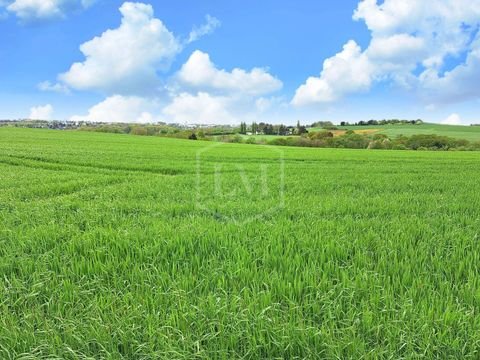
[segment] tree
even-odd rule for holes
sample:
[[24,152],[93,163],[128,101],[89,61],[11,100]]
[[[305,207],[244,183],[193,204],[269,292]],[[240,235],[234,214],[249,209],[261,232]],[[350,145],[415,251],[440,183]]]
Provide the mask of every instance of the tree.
[[241,122],[240,127],[240,134],[246,134],[247,132],[247,126],[245,122]]
[[297,125],[296,130],[297,135],[300,135],[308,133],[308,132],[305,126],[302,126],[300,123],[300,121],[297,121]]
[[333,127],[335,125],[330,121],[318,121],[313,123],[312,123],[310,127],[317,128]]
[[273,125],[269,124],[265,124],[263,128],[263,133],[266,135],[272,135],[274,134],[274,130]]
[[300,126],[299,131],[298,129],[298,134],[300,135],[307,134],[308,132],[307,128],[304,126]]

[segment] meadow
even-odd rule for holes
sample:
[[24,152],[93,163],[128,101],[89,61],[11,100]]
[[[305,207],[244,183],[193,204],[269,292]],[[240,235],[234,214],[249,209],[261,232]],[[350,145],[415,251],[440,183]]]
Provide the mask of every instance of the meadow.
[[0,359],[164,359],[357,358],[457,358],[480,358],[480,191],[480,152],[387,151],[277,147],[241,144],[216,144],[200,141],[87,132],[0,128]]

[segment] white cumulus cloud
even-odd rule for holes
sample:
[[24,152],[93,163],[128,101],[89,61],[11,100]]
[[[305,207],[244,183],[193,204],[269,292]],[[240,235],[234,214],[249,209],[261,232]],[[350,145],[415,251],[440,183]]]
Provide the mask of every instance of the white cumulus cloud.
[[[292,103],[296,105],[301,105],[334,101],[350,93],[363,91],[370,88],[374,83],[382,81],[391,81],[395,84],[415,90],[421,98],[430,103],[459,102],[474,98],[480,98],[480,92],[476,85],[480,79],[479,42],[477,31],[480,25],[480,0],[432,0],[428,1],[408,0],[361,0],[352,19],[364,21],[371,33],[370,45],[362,52],[351,39],[341,52],[325,61],[320,77],[309,77],[304,85],[298,88]],[[449,58],[457,59],[458,63],[452,68],[447,67]],[[347,67],[356,69],[350,72]]]
[[59,76],[60,81],[74,89],[85,90],[99,90],[109,93],[135,93],[153,90],[158,84],[157,71],[168,66],[173,58],[181,49],[180,43],[159,19],[154,18],[153,6],[140,3],[125,2],[120,8],[122,19],[120,27],[112,30],[108,30],[101,35],[81,45],[80,49],[86,59],[82,62],[74,63],[69,71]]
[[106,99],[98,104],[91,107],[86,114],[72,116],[71,120],[85,120],[95,122],[145,122],[162,121],[182,123],[232,123],[267,110],[269,106],[266,96],[281,89],[283,85],[281,81],[264,68],[256,67],[250,70],[236,68],[229,70],[221,69],[214,64],[207,53],[198,50],[193,52],[184,65],[175,73],[165,78],[170,64],[177,54],[182,51],[187,44],[213,31],[221,23],[216,19],[207,15],[205,25],[193,29],[186,40],[182,40],[169,31],[160,20],[155,18],[152,6],[140,3],[125,2],[120,8],[122,19],[121,25],[116,29],[108,30],[99,36],[81,45],[80,49],[85,56],[84,61],[73,64],[68,72],[59,75],[59,83],[44,82],[38,85],[41,90],[63,92],[69,89],[84,90],[95,90],[106,94]]
[[453,69],[442,74],[438,71],[434,69],[428,69],[421,74],[420,79],[421,88],[423,92],[428,99],[432,99],[442,103],[451,103],[460,102],[464,100],[480,98],[480,37],[477,33],[477,38],[472,44],[470,50],[467,55],[465,62],[457,66]]
[[274,101],[263,96],[279,91],[283,86],[282,82],[263,68],[254,68],[249,71],[239,68],[235,68],[230,71],[218,68],[211,60],[207,53],[198,50],[193,52],[187,61],[172,78],[173,85],[169,87],[171,99],[170,103],[163,109],[163,113],[169,122],[188,123],[218,124],[237,123],[248,118],[253,119],[266,112]]
[[218,69],[215,64],[211,62],[209,55],[199,51],[195,51],[177,73],[172,77],[170,86],[166,88],[164,92],[155,92],[149,95],[115,95],[94,106],[89,110],[87,115],[75,116],[71,120],[84,120],[96,122],[144,122],[161,121],[179,123],[210,124],[231,124],[243,121],[247,118],[257,120],[256,115],[263,114],[275,103],[280,103],[275,99],[262,96],[276,91],[282,87],[281,81],[269,74],[266,70],[258,68],[248,71],[237,68],[230,72]]
[[351,40],[344,47],[342,51],[331,58],[325,60],[320,77],[311,77],[307,79],[306,83],[298,88],[292,102],[293,105],[300,106],[315,103],[331,102],[346,94],[353,92],[367,90],[371,85],[374,69],[367,56],[362,52],[360,47],[355,41]]
[[373,38],[368,49],[368,56],[376,60],[389,61],[397,63],[409,62],[412,56],[420,56],[425,53],[425,39],[402,33],[400,34],[396,34],[389,36],[382,36]]
[[268,73],[265,69],[259,68],[255,68],[250,71],[246,71],[242,69],[236,68],[229,72],[225,70],[219,69],[212,63],[208,54],[197,50],[190,57],[177,74],[177,78],[182,85],[196,88],[216,90],[231,92],[239,92],[250,95],[259,95],[274,92],[282,88],[282,82]]
[[145,98],[137,96],[130,96],[114,95],[107,98],[89,109],[87,115],[76,115],[71,117],[70,120],[75,121],[104,122],[142,123],[147,123],[160,121],[160,119],[156,113],[159,108],[155,100]]
[[454,113],[449,116],[444,120],[440,123],[447,125],[462,125],[461,117],[458,114]]
[[163,113],[169,122],[181,123],[214,124],[229,124],[237,122],[235,118],[228,109],[231,105],[231,98],[220,96],[213,96],[204,92],[200,92],[196,94],[182,93],[175,97],[172,102],[163,109]]
[[47,105],[32,107],[30,110],[30,114],[28,118],[34,120],[51,120],[52,118],[53,112],[54,110],[52,105],[48,104]]
[[70,12],[86,8],[95,2],[95,0],[15,0],[7,5],[7,10],[12,13],[13,13],[21,20],[27,22],[38,20],[46,20],[65,17]]
[[59,75],[57,83],[43,82],[39,86],[42,90],[49,91],[65,92],[66,87],[77,90],[95,90],[106,94],[141,95],[150,94],[162,86],[159,74],[168,71],[172,62],[177,54],[181,52],[186,45],[214,31],[220,24],[219,20],[207,14],[205,24],[192,30],[187,41],[183,41],[168,30],[161,20],[154,17],[154,11],[152,5],[135,2],[125,2],[119,9],[122,16],[120,27],[106,31],[102,34],[82,44],[79,49],[85,57],[84,61],[73,63],[68,71]]

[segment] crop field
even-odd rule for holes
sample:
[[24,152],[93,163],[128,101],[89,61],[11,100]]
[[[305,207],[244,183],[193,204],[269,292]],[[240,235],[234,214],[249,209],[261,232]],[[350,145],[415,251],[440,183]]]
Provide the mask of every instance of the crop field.
[[340,126],[339,129],[346,130],[350,129],[357,132],[370,130],[371,131],[384,134],[390,137],[395,137],[401,135],[410,136],[418,134],[425,134],[423,135],[433,134],[472,141],[480,141],[480,126],[445,125],[429,123],[425,123],[420,125],[415,125],[393,124],[374,126]]
[[0,128],[0,359],[164,359],[361,358],[372,359],[433,358],[478,359],[480,355],[480,152],[388,151],[275,147],[82,132]]

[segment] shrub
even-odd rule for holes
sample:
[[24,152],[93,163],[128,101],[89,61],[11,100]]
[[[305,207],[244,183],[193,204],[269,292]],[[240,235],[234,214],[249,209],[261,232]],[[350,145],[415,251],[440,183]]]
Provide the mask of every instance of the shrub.
[[448,149],[454,141],[454,139],[443,136],[439,136],[434,134],[426,135],[421,134],[419,135],[412,135],[406,142],[407,147],[416,150],[422,147],[425,148]]
[[312,132],[308,134],[308,137],[313,140],[317,140],[334,137],[333,133],[328,131],[320,131],[318,132]]
[[144,136],[148,135],[147,129],[145,127],[141,127],[137,126],[135,127],[134,127],[130,130],[130,134],[136,135],[140,135]]
[[366,136],[358,134],[352,133],[354,134],[345,134],[345,135],[338,138],[341,143],[347,148],[362,149],[364,149],[368,147],[370,141],[369,140]]
[[385,134],[374,134],[372,138],[374,140],[381,140],[388,139],[388,136]]
[[232,137],[231,138],[231,142],[234,143],[243,143],[243,137],[240,135],[237,134]]
[[283,138],[276,138],[269,141],[268,144],[272,145],[283,146],[287,146],[288,144],[287,139]]
[[375,140],[370,142],[367,148],[370,149],[383,149],[385,148],[382,141],[378,140]]
[[321,127],[326,130],[338,130],[338,127],[337,127],[333,125],[328,125]]

